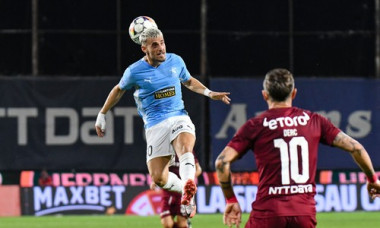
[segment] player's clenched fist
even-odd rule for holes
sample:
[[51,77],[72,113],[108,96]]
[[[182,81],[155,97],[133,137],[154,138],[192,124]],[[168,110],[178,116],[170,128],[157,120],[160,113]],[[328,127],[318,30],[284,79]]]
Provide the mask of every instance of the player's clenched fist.
[[103,137],[105,132],[106,123],[105,118],[105,114],[104,114],[100,112],[99,111],[96,121],[95,126],[97,134],[99,137]]
[[371,181],[367,182],[367,187],[369,194],[369,196],[373,199],[377,198],[375,197],[380,197],[380,182],[375,174],[374,177],[375,181]]

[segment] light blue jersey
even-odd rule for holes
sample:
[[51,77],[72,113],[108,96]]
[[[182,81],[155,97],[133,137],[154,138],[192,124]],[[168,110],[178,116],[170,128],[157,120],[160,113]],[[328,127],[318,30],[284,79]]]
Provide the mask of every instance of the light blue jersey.
[[148,128],[172,116],[187,115],[187,113],[184,109],[184,103],[182,99],[181,83],[189,80],[191,76],[187,69],[185,64],[181,57],[175,54],[167,53],[166,56],[166,60],[163,62],[156,68],[147,63],[144,59],[142,59],[129,66],[125,71],[119,83],[119,87],[123,90],[135,88],[134,96],[139,115],[143,118],[145,128]]

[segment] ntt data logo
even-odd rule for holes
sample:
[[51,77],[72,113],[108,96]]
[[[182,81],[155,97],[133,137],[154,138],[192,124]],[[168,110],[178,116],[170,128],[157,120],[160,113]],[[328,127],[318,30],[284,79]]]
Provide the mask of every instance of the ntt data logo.
[[101,213],[106,211],[107,207],[114,205],[116,209],[122,209],[122,195],[125,191],[125,186],[89,186],[55,187],[48,187],[42,188],[38,186],[33,188],[34,192],[34,210],[36,216],[51,214],[63,213],[69,211],[85,211],[97,213]]

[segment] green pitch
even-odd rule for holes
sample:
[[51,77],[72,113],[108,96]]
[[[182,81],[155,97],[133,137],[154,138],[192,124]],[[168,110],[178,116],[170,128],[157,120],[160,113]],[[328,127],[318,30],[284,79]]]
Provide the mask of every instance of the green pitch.
[[[139,217],[137,216],[124,216],[120,215],[106,216],[92,215],[94,216],[54,216],[32,217],[27,216],[21,217],[6,217],[0,218],[0,228],[130,228],[142,228],[161,227],[158,216]],[[370,227],[380,227],[380,211],[378,212],[363,212],[341,213],[320,213],[317,215],[318,225],[317,227],[326,228],[347,228]],[[217,214],[201,215],[197,214],[192,220],[193,228],[210,228],[227,227],[222,224],[222,214]],[[243,214],[243,227],[248,218],[248,214]]]

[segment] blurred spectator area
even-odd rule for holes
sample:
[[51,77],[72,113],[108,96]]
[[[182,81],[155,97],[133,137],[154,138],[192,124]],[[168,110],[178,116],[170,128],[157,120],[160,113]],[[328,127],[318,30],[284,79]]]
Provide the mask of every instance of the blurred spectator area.
[[168,52],[175,52],[183,57],[190,72],[194,75],[205,75],[209,77],[224,77],[233,76],[250,77],[261,76],[272,67],[285,67],[291,69],[295,74],[310,77],[314,76],[355,77],[375,77],[376,35],[376,0],[349,0],[345,1],[333,0],[276,0],[262,1],[240,0],[229,1],[225,0],[216,1],[206,0],[179,1],[173,0],[158,1],[98,0],[0,0],[0,75],[5,76],[25,75],[30,76],[110,76],[121,75],[127,66],[143,56],[140,47],[131,41],[128,34],[129,23],[137,16],[148,15],[155,19],[159,27],[164,33]]

